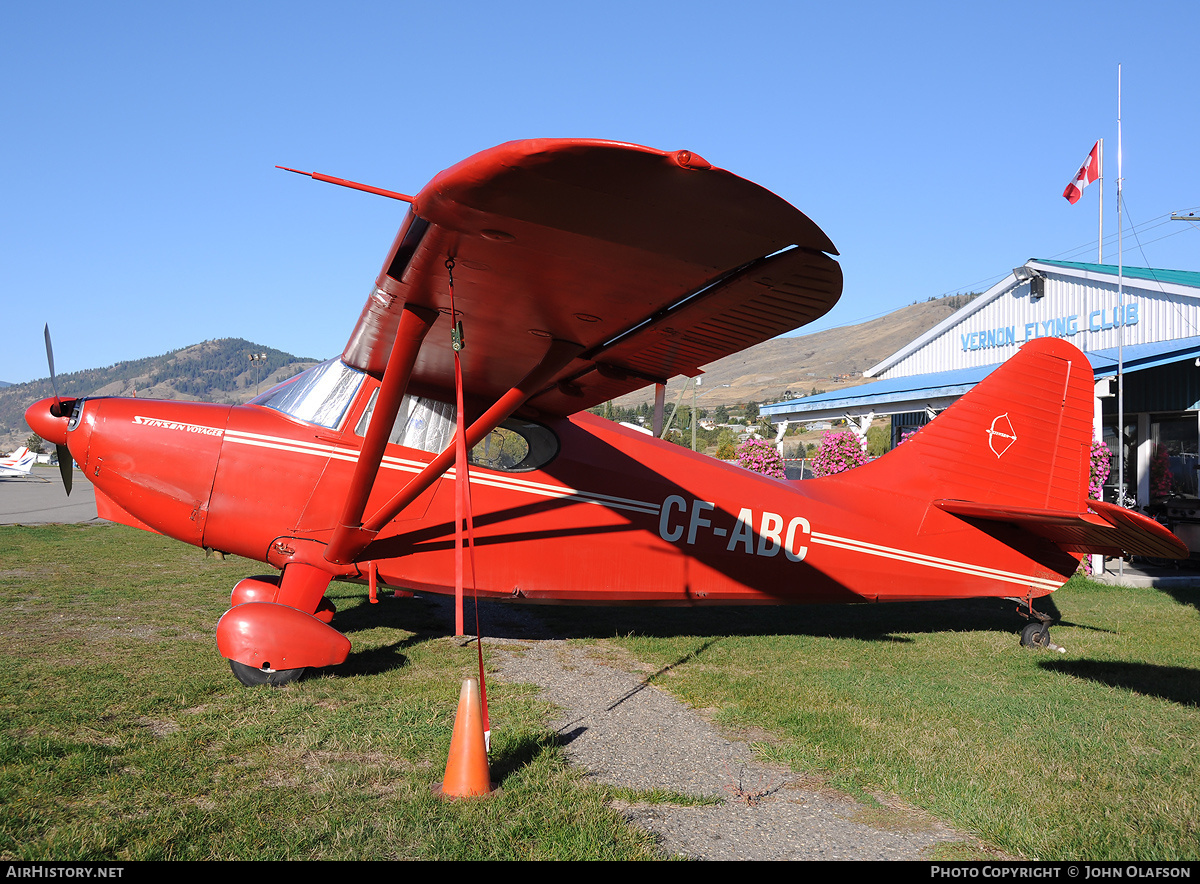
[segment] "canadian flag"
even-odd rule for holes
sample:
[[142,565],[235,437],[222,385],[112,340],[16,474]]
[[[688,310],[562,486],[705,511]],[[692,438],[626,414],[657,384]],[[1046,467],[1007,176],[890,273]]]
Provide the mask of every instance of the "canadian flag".
[[1093,147],[1072,181],[1068,184],[1062,195],[1073,205],[1080,199],[1083,190],[1091,183],[1095,181],[1100,177],[1099,162],[1099,153],[1100,145],[1098,141]]

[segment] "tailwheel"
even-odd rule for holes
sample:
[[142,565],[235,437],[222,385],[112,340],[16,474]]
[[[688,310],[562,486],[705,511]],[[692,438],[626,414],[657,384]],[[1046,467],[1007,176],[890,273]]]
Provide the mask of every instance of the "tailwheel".
[[1020,643],[1022,647],[1039,648],[1046,648],[1050,646],[1049,624],[1035,620],[1026,625],[1021,632]]
[[1028,648],[1041,648],[1065,654],[1066,649],[1052,642],[1049,630],[1053,618],[1034,609],[1030,598],[1010,598],[1009,600],[1018,603],[1018,614],[1029,621],[1021,631],[1020,646]]
[[235,676],[243,685],[252,687],[260,685],[282,686],[299,680],[306,671],[306,667],[282,670],[274,670],[267,668],[258,668],[240,663],[234,660],[229,660],[230,666]]

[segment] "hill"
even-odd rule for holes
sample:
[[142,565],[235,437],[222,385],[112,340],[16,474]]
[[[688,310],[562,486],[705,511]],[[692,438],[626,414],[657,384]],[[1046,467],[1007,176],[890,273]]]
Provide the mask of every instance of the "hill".
[[[864,383],[860,373],[890,355],[970,301],[974,295],[957,295],[914,304],[867,322],[800,336],[774,339],[708,365],[701,390],[703,407],[768,402]],[[266,361],[258,364],[262,391],[316,363],[237,338],[208,341],[158,356],[58,376],[61,396],[103,395],[196,400],[235,404],[247,401],[255,395],[255,368],[248,358],[251,353],[267,353]],[[24,442],[30,432],[22,416],[31,402],[54,394],[48,377],[37,381],[0,387],[0,452],[10,451]],[[621,398],[616,403],[627,408],[654,401],[652,385]],[[674,379],[668,386],[668,402],[678,395],[684,379]]]
[[[903,347],[972,300],[976,295],[965,294],[919,302],[867,322],[799,336],[773,339],[705,366],[701,388],[702,407],[739,404],[751,401],[761,404],[856,385],[869,381],[860,374]],[[636,407],[644,402],[653,403],[654,387],[650,386],[622,397],[615,403],[624,407]],[[686,381],[677,378],[668,384],[667,402],[672,403]]]
[[[91,396],[136,396],[148,398],[194,400],[234,404],[247,401],[255,395],[257,366],[258,388],[263,390],[298,373],[316,362],[240,339],[220,339],[197,344],[159,356],[119,363],[105,368],[91,369],[56,376],[59,392],[64,397]],[[25,441],[30,433],[23,416],[28,404],[54,394],[49,377],[34,381],[0,387],[0,451],[10,451]],[[265,353],[268,357],[263,362],[251,363],[248,356],[253,353]]]

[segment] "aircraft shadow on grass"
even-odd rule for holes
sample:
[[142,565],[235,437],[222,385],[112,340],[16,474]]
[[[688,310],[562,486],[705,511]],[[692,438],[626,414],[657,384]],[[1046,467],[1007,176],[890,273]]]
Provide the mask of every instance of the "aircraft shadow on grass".
[[[501,603],[482,603],[480,618],[485,637],[538,639],[601,638],[623,635],[666,637],[686,635],[709,636],[799,635],[891,642],[910,642],[906,634],[982,630],[1018,633],[1024,623],[1012,602],[991,598],[952,601],[848,605],[839,604],[796,606],[612,607],[605,608],[559,605],[509,605]],[[1051,599],[1040,599],[1039,608],[1057,620],[1059,614]],[[448,599],[428,599],[429,603],[445,605],[447,611],[452,610]],[[473,606],[467,601],[467,620],[473,623]]]
[[[1024,623],[1012,602],[990,598],[951,601],[853,605],[677,607],[607,607],[514,604],[483,600],[478,609],[485,645],[489,638],[535,640],[609,637],[629,634],[649,637],[712,636],[674,666],[702,653],[718,636],[797,635],[879,642],[911,643],[910,634],[980,631],[1016,633]],[[352,597],[332,595],[339,608],[334,623],[345,634],[390,627],[410,633],[406,638],[384,647],[352,652],[345,663],[324,672],[341,676],[374,674],[406,664],[405,649],[452,634],[454,618],[454,598],[432,594],[395,599],[390,590],[380,591],[379,604],[352,603],[362,591],[356,588]],[[468,594],[463,608],[467,634],[473,635],[476,615],[474,602]],[[1060,617],[1052,599],[1042,599],[1038,606],[1053,618]]]
[[1188,605],[1200,611],[1200,588],[1192,587],[1164,587],[1159,590],[1170,596],[1178,603],[1184,605]]
[[1187,667],[1176,667],[1134,662],[1096,660],[1092,659],[1072,660],[1053,659],[1039,662],[1040,666],[1044,669],[1153,697],[1186,706],[1200,706],[1200,671]]
[[[486,645],[488,638],[537,640],[637,635],[649,637],[708,636],[695,649],[648,678],[634,692],[662,674],[703,654],[719,637],[757,635],[799,635],[884,642],[908,643],[912,634],[988,631],[1015,633],[1024,621],[1014,615],[1014,603],[988,598],[950,601],[890,604],[676,608],[516,605],[490,601],[481,602],[479,615]],[[352,652],[345,663],[324,672],[342,677],[378,674],[407,664],[406,649],[451,634],[454,612],[452,597],[431,595],[394,599],[389,591],[381,593],[379,605],[348,605],[336,615],[338,628],[346,634],[385,627],[402,629],[410,635],[387,646]],[[1044,669],[1189,706],[1200,706],[1200,673],[1196,669],[1117,661],[1048,659],[1037,664]],[[469,596],[464,607],[468,633],[473,633],[476,612]],[[547,746],[530,744],[517,753],[527,762]],[[1171,593],[1182,603],[1195,603],[1196,590],[1178,590]],[[1056,620],[1061,615],[1051,599],[1042,599],[1039,606]],[[1060,625],[1102,631],[1099,627],[1059,620]],[[570,742],[572,735],[562,735],[559,742]]]

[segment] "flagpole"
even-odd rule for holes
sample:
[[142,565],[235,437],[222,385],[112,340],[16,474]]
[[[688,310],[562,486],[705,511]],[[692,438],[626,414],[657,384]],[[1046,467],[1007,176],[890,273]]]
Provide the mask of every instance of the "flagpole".
[[1119,504],[1126,507],[1124,397],[1123,371],[1124,308],[1123,297],[1123,250],[1122,205],[1123,174],[1121,100],[1121,65],[1118,64],[1118,146],[1117,209],[1118,231],[1118,315],[1121,321],[1117,323],[1118,339],[1118,432],[1120,461],[1119,462]]
[[1104,185],[1103,142],[1103,137],[1098,140],[1099,147],[1098,154],[1098,179],[1100,187],[1099,194],[1099,233],[1098,264],[1103,264],[1103,246],[1104,242],[1103,227]]

